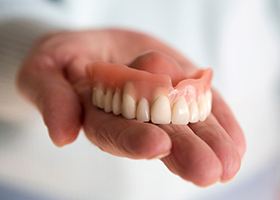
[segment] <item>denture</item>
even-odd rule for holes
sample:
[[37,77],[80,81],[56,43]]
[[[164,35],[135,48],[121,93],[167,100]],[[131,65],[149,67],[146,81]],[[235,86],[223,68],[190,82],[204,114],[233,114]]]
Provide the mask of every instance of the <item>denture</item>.
[[166,69],[166,74],[145,69],[137,66],[131,67],[124,65],[97,62],[88,66],[88,70],[92,89],[92,104],[108,113],[112,113],[115,115],[121,115],[127,119],[136,119],[143,122],[151,122],[155,124],[177,124],[184,125],[190,123],[194,123],[205,120],[211,111],[212,99],[211,89],[212,69],[197,70],[195,73],[186,75],[183,70],[173,76],[167,71],[171,69]]

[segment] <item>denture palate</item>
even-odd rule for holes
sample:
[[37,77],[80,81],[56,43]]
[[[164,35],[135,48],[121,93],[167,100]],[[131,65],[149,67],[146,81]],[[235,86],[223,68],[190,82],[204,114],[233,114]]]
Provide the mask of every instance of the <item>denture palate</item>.
[[108,113],[112,113],[115,115],[121,115],[127,119],[136,119],[143,122],[151,122],[155,124],[177,124],[184,125],[190,123],[194,123],[205,120],[211,111],[212,100],[211,87],[212,69],[199,70],[190,77],[186,77],[173,83],[171,79],[168,75],[160,74],[156,74],[145,71],[132,68],[124,65],[103,63],[95,63],[88,66],[88,70],[92,86],[92,104]]

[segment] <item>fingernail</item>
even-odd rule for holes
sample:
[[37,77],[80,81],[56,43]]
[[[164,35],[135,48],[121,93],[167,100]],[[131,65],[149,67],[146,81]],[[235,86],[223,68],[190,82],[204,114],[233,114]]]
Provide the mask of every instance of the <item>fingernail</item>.
[[160,154],[155,156],[151,158],[148,159],[150,160],[161,159],[169,155],[170,153],[170,151],[167,152],[162,154]]
[[54,145],[58,147],[64,147],[64,146],[69,144],[73,142],[76,138],[76,135],[74,134],[70,134],[67,136],[64,135],[57,132],[54,135],[53,131],[52,134],[49,129],[49,135]]

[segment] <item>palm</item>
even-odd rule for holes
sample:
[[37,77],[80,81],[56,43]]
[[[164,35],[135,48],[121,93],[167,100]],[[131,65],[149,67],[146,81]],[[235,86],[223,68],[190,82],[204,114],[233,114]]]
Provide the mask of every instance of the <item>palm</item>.
[[[83,109],[76,105],[77,100],[73,100],[69,105],[65,104],[62,106],[71,111],[71,116],[75,114],[77,119],[82,115],[84,131],[90,140],[103,150],[112,154],[120,156],[124,156],[136,159],[147,158],[152,158],[164,155],[168,155],[161,159],[172,172],[199,185],[206,185],[214,182],[220,179],[227,180],[236,174],[240,166],[240,160],[244,152],[245,144],[242,132],[226,104],[217,93],[213,90],[213,113],[208,117],[206,121],[184,126],[172,125],[162,125],[158,126],[150,123],[144,123],[134,120],[129,120],[106,113],[93,106],[91,102],[90,92],[90,88],[82,83],[87,78],[85,68],[85,64],[99,60],[110,62],[125,64],[129,64],[136,56],[148,50],[155,50],[163,52],[171,56],[187,71],[195,70],[195,66],[173,49],[150,37],[132,32],[113,30],[106,30],[102,31],[77,33],[70,33],[59,35],[48,41],[44,45],[44,51],[49,52],[54,48],[59,49],[55,53],[61,58],[67,55],[67,59],[57,61],[63,63],[67,77],[78,93],[81,100]],[[63,42],[56,46],[63,35]],[[156,65],[157,59],[150,65]],[[76,124],[75,117],[73,117],[72,121]],[[73,133],[72,140],[75,138],[75,134]],[[72,106],[74,102],[76,106]]]

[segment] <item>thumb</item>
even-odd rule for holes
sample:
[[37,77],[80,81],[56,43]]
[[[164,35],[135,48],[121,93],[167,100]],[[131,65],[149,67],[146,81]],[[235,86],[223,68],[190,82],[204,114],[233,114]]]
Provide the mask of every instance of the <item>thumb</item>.
[[24,64],[21,70],[19,71],[17,79],[17,84],[20,91],[33,103],[34,103],[41,113],[44,121],[48,129],[49,135],[53,142],[58,146],[62,146],[73,142],[77,136],[81,126],[81,108],[78,97],[74,91],[71,85],[64,76],[62,67],[57,65],[49,56],[37,56],[34,58],[28,59]]

